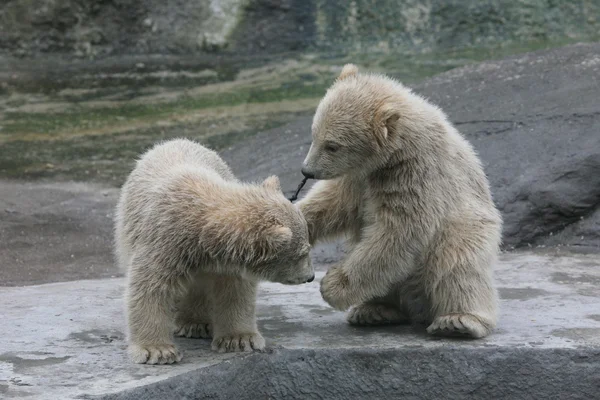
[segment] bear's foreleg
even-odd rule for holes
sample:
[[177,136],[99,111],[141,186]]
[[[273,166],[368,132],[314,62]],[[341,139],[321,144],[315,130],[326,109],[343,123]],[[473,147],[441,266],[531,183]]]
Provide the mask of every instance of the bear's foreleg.
[[309,240],[312,245],[320,241],[330,239],[343,234],[357,225],[359,217],[360,191],[349,180],[341,178],[336,180],[321,181],[317,182],[304,198],[298,202],[298,206],[303,214],[307,222],[309,231]]
[[214,278],[211,289],[213,333],[212,349],[219,352],[234,352],[258,350],[264,349],[265,345],[264,339],[258,330],[255,317],[256,295],[258,285],[257,281],[234,276],[221,275]]
[[343,311],[354,305],[363,303],[373,299],[386,296],[394,285],[404,281],[410,274],[414,267],[414,256],[410,251],[412,247],[401,242],[396,237],[380,227],[374,225],[363,229],[363,239],[356,244],[347,257],[334,267],[330,268],[321,282],[321,293],[325,301],[335,308]]

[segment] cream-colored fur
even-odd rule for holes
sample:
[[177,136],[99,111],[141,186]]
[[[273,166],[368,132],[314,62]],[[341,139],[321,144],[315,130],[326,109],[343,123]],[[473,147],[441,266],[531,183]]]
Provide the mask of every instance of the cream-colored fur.
[[501,238],[501,218],[492,201],[487,179],[472,147],[448,121],[443,112],[396,81],[381,75],[359,74],[355,66],[347,65],[319,104],[312,126],[313,141],[303,166],[303,173],[320,180],[298,204],[308,222],[311,243],[346,234],[350,240],[350,253],[337,265],[331,268],[321,282],[321,295],[332,306],[343,311],[354,305],[347,318],[351,324],[362,325],[405,322],[412,319],[430,324],[426,331],[432,334],[482,337],[490,333],[496,324],[497,298],[492,279],[492,266],[496,259]]
[[175,140],[155,146],[140,159],[122,189],[116,220],[116,252],[121,266],[128,271],[127,301],[129,352],[134,362],[154,364],[174,363],[182,358],[172,339],[173,332],[184,337],[213,337],[212,348],[217,351],[240,351],[264,348],[265,343],[256,326],[255,307],[257,285],[260,279],[289,284],[300,284],[314,279],[314,272],[310,261],[307,224],[299,210],[284,197],[276,177],[269,178],[260,185],[243,184],[237,181],[226,164],[213,152],[189,140]]

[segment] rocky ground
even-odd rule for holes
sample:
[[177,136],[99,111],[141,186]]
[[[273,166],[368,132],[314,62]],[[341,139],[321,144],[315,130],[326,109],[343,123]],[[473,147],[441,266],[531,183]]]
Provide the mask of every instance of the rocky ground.
[[[0,2],[0,300],[3,322],[0,326],[0,398],[231,398],[372,399],[392,396],[416,398],[595,398],[599,392],[600,274],[600,43],[573,45],[579,41],[597,42],[600,0],[555,1],[539,0],[442,1],[248,0],[6,0]],[[318,281],[344,251],[341,242],[317,247],[313,252],[317,280],[311,284],[293,287],[264,283],[258,299],[258,322],[268,344],[268,352],[249,356],[211,353],[207,340],[178,340],[186,355],[183,363],[169,367],[131,365],[125,356],[123,281],[112,256],[113,214],[119,188],[137,156],[156,141],[177,137],[192,138],[218,150],[242,180],[258,180],[272,174],[280,176],[285,194],[290,195],[301,179],[300,166],[310,144],[310,125],[315,106],[346,61],[356,63],[361,69],[392,75],[442,107],[479,152],[504,220],[504,250],[495,271],[501,301],[499,325],[492,336],[475,342],[430,338],[419,325],[363,329],[347,326],[342,315],[324,304],[318,292]]]
[[[38,102],[13,103],[0,133],[4,177],[47,177],[42,181],[23,182],[15,180],[0,180],[0,262],[0,281],[7,286],[87,278],[109,277],[119,275],[112,261],[112,211],[118,195],[116,187],[122,180],[137,153],[159,138],[186,135],[202,140],[213,137],[224,157],[242,179],[257,180],[272,174],[280,175],[285,193],[290,195],[301,178],[299,169],[310,143],[311,112],[318,100],[316,88],[285,101],[278,100],[221,107],[210,103],[206,108],[187,106],[174,107],[157,120],[166,134],[144,136],[155,122],[146,119],[150,111],[144,110],[144,118],[129,115],[111,125],[102,119],[88,131],[60,126],[71,122],[67,119],[50,124],[54,112],[38,115],[33,112],[53,106],[58,116],[71,115],[74,102],[50,100],[41,93]],[[450,71],[413,85],[414,89],[441,106],[460,130],[467,135],[481,156],[497,203],[505,219],[505,248],[521,247],[550,248],[554,251],[599,251],[600,241],[600,111],[597,95],[599,91],[600,44],[571,46],[472,65]],[[197,105],[210,88],[257,88],[255,93],[266,93],[270,84],[279,87],[286,85],[266,68],[245,72],[247,77],[217,86],[199,86],[193,98]],[[343,246],[333,244],[315,250],[316,264],[324,265],[339,258]],[[309,71],[321,79],[319,97],[340,67],[331,65],[318,65]],[[242,133],[252,128],[253,112],[260,123],[273,124],[264,114],[276,115],[277,127],[247,136]],[[83,112],[105,107],[104,101],[127,107],[125,99],[95,99],[83,105]],[[178,92],[151,88],[146,95],[181,101]],[[51,125],[33,125],[15,117],[28,111]],[[287,76],[296,76],[308,60],[290,64]],[[207,117],[223,125],[211,127],[213,135],[197,132],[206,128]],[[59,182],[65,179],[90,179],[98,183],[77,183]],[[148,99],[139,95],[134,101],[143,104]],[[233,135],[232,141],[223,140],[223,135]],[[123,111],[111,104],[111,112]]]
[[409,325],[362,328],[347,325],[343,313],[335,311],[324,302],[319,293],[319,282],[325,271],[318,271],[314,283],[295,286],[266,283],[261,286],[258,301],[258,324],[269,346],[265,353],[245,354],[220,354],[210,351],[210,340],[180,338],[175,341],[184,353],[183,362],[173,365],[140,365],[129,362],[126,355],[123,306],[124,278],[85,280],[20,287],[0,287],[3,322],[0,326],[0,396],[4,399],[30,398],[41,399],[155,399],[175,398],[198,399],[328,399],[435,398],[470,399],[474,398],[513,399],[596,399],[599,389],[600,355],[600,264],[597,255],[556,256],[537,254],[528,251],[503,254],[496,268],[501,303],[498,329],[490,336],[479,341],[429,337],[422,325]]
[[[378,398],[390,395],[437,398],[593,398],[598,391],[599,342],[600,166],[600,44],[581,44],[478,63],[472,62],[520,51],[509,46],[483,52],[455,51],[413,55],[379,54],[328,58],[317,52],[260,61],[232,54],[210,57],[132,56],[71,62],[56,56],[28,64],[0,56],[0,84],[0,299],[5,323],[0,326],[0,398],[163,398],[167,396],[225,398]],[[345,62],[356,62],[361,69],[390,73],[442,107],[478,150],[505,221],[503,254],[495,273],[502,309],[497,332],[482,341],[436,340],[425,335],[422,325],[363,329],[346,326],[343,315],[329,308],[318,295],[318,282],[297,287],[265,284],[259,297],[258,323],[268,342],[269,352],[248,357],[210,353],[208,341],[178,341],[187,356],[178,366],[158,368],[128,364],[125,354],[122,305],[123,281],[112,259],[112,220],[119,187],[138,154],[158,140],[181,136],[193,138],[218,149],[242,180],[259,180],[273,173],[280,176],[285,193],[290,195],[301,179],[299,169],[310,143],[310,124],[314,107]],[[344,250],[339,242],[313,250],[318,280]],[[126,4],[115,0],[97,4]]]

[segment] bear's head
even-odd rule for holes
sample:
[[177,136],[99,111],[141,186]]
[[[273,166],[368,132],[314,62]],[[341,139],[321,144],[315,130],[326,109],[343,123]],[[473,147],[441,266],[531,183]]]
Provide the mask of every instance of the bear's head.
[[243,229],[249,248],[243,249],[249,258],[245,264],[247,273],[259,279],[286,284],[300,284],[314,281],[314,271],[309,254],[311,247],[309,243],[307,222],[298,207],[285,198],[280,186],[279,180],[275,175],[266,179],[262,184],[257,186],[256,199],[252,199],[252,216],[244,218],[244,223],[252,225]]
[[398,84],[390,79],[374,75],[360,75],[356,66],[347,64],[335,82],[329,89],[317,108],[312,125],[312,143],[302,169],[304,175],[309,178],[320,179],[330,179],[353,173],[367,173],[383,163],[393,151],[393,145],[389,137],[399,117],[398,108],[393,101]]

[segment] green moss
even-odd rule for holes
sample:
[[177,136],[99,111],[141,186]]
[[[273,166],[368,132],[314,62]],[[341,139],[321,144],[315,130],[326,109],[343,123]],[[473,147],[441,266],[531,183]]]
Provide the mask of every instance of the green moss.
[[38,179],[48,179],[90,181],[102,182],[117,186],[123,182],[138,156],[158,141],[181,137],[194,139],[216,150],[221,150],[262,131],[282,125],[298,117],[299,113],[280,113],[267,118],[263,116],[252,119],[246,119],[244,124],[247,128],[211,135],[206,125],[183,124],[166,128],[154,127],[130,132],[92,136],[73,137],[50,141],[26,141],[20,140],[3,143],[0,159],[0,177],[29,180]]
[[182,96],[179,100],[167,103],[145,104],[131,104],[115,107],[75,109],[69,112],[53,113],[40,113],[6,112],[3,124],[3,128],[0,135],[17,135],[21,133],[53,134],[60,132],[116,126],[134,121],[145,121],[149,122],[161,120],[174,114],[220,106],[233,106],[241,104],[275,102],[285,100],[293,100],[307,98],[317,98],[323,95],[328,85],[324,83],[318,83],[290,82],[273,89],[255,88],[249,88],[236,91],[216,93],[195,97]]
[[[226,107],[247,104],[275,103],[285,100],[317,99],[323,96],[344,63],[351,62],[358,64],[365,70],[384,72],[408,83],[469,63],[567,44],[569,41],[536,41],[512,45],[419,53],[364,52],[345,54],[326,53],[300,57],[297,67],[278,73],[278,64],[270,65],[263,76],[252,77],[245,86],[242,80],[236,82],[235,88],[196,96],[182,95],[176,100],[144,104],[127,103],[121,106],[94,108],[86,106],[90,100],[126,100],[148,95],[150,89],[141,85],[105,87],[89,90],[73,90],[43,98],[44,103],[71,101],[73,106],[69,111],[52,113],[5,112],[1,121],[0,177],[27,179],[45,178],[96,181],[119,185],[130,170],[136,157],[157,141],[177,137],[194,138],[217,150],[225,148],[256,133],[286,123],[298,115],[292,112],[273,113],[271,106],[255,107],[260,109],[258,114],[249,115]],[[178,123],[171,117],[214,107],[224,107],[217,113],[206,112],[201,121],[190,123]],[[26,95],[12,99],[5,104],[10,107],[26,107]],[[238,70],[223,68],[221,79],[234,79]],[[75,135],[84,130],[100,129],[105,133],[98,135]],[[169,121],[169,127],[158,127],[159,121]],[[35,95],[32,102],[40,102],[41,95]],[[31,133],[37,135],[23,139],[22,135]]]

